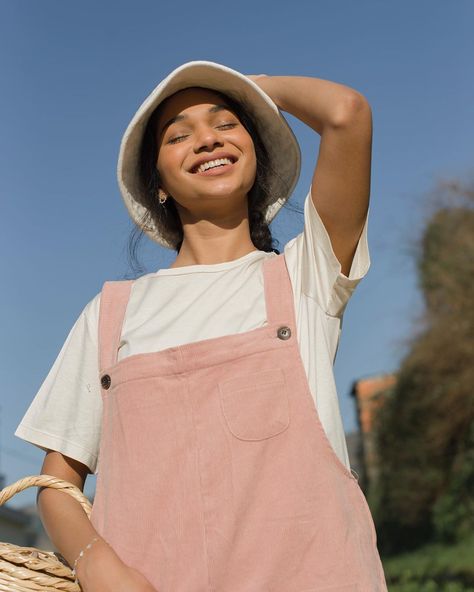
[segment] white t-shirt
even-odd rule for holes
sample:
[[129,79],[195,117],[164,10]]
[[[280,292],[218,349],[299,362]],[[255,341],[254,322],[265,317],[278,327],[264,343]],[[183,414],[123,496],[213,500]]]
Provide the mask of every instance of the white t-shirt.
[[[144,275],[134,281],[124,321],[118,359],[134,354],[150,352],[214,337],[250,331],[266,324],[266,316],[262,264],[266,257],[275,257],[275,253],[256,250],[230,262],[165,269]],[[343,313],[353,290],[369,269],[370,263],[367,240],[367,218],[356,250],[348,278],[342,274],[340,264],[333,251],[329,236],[313,203],[309,192],[304,202],[304,230],[285,245],[284,252],[293,290],[298,342],[309,385],[322,424],[329,441],[342,463],[350,468],[333,371],[333,365],[339,341]],[[85,307],[70,332],[55,362],[16,430],[15,435],[41,448],[58,451],[85,464],[91,472],[96,473],[101,430],[102,408],[98,362],[98,322],[100,292]]]

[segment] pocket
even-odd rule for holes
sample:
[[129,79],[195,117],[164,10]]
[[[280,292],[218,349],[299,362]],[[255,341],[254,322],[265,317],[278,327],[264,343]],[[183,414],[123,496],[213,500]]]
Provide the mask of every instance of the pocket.
[[219,389],[222,411],[227,425],[231,433],[237,438],[250,441],[267,439],[276,436],[288,428],[290,421],[289,401],[285,376],[280,368],[242,375],[219,383]]

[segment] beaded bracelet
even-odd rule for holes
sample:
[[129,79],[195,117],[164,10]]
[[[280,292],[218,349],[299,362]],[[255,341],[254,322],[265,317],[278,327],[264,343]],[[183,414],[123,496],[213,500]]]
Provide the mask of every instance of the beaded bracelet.
[[95,542],[101,539],[99,538],[101,537],[94,537],[91,542],[87,544],[85,548],[81,550],[77,558],[75,559],[72,571],[72,575],[75,579],[75,584],[79,584],[78,580],[76,576],[76,570],[77,564],[79,560],[84,554],[86,550],[90,549]]

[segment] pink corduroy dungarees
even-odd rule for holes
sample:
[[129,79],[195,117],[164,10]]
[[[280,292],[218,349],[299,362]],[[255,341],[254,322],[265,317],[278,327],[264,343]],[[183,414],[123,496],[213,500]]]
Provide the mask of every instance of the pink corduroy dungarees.
[[142,572],[159,592],[384,592],[387,588],[377,548],[375,528],[365,498],[353,474],[339,461],[326,436],[317,413],[298,348],[292,288],[283,254],[264,260],[263,267],[267,325],[242,333],[217,337],[149,353],[132,355],[117,362],[117,351],[132,281],[106,282],[102,291],[99,328],[103,420],[96,494],[91,520],[98,532],[110,543],[124,562]]

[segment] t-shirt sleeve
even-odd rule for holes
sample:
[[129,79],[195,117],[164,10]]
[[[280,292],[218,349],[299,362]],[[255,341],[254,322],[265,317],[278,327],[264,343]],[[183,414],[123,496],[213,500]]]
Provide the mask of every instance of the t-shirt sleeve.
[[367,231],[368,223],[368,212],[356,249],[348,277],[341,272],[341,265],[334,252],[329,235],[313,202],[310,189],[305,199],[304,206],[304,227],[302,232],[285,245],[285,255],[292,269],[297,284],[302,293],[315,300],[327,315],[341,318],[348,302],[357,285],[368,272],[370,265]]
[[45,450],[54,450],[83,463],[94,473],[96,469],[101,431],[102,411],[102,403],[99,380],[98,357],[98,322],[100,299],[99,293],[86,305],[70,331],[53,365],[22,419],[14,435]]

